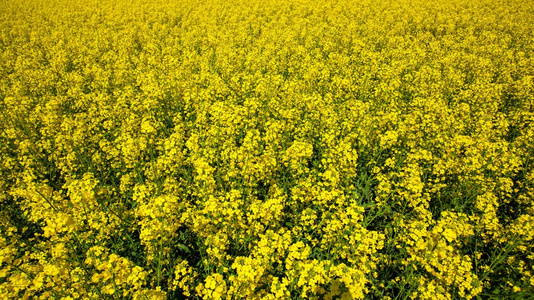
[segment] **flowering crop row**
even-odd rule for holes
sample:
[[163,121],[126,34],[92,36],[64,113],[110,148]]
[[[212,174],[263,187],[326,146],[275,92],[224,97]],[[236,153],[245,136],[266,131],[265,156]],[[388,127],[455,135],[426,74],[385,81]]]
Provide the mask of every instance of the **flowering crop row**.
[[156,0],[152,1],[130,0],[4,0],[0,10],[0,299],[445,299],[534,298],[534,22],[534,2],[523,0],[287,0]]

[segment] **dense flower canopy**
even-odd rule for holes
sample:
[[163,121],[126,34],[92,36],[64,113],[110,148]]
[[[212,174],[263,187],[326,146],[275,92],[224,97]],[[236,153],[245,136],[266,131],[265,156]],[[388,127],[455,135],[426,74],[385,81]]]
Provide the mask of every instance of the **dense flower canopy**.
[[324,0],[203,0],[83,0],[4,0],[0,12],[0,299],[451,299],[526,298],[534,296],[534,1],[521,0]]

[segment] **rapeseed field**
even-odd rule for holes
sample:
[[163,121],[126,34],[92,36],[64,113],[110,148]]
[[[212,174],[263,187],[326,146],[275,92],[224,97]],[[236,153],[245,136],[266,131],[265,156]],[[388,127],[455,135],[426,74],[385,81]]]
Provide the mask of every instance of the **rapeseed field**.
[[534,2],[525,0],[320,0],[153,0],[3,0],[0,5],[0,299],[534,299]]

